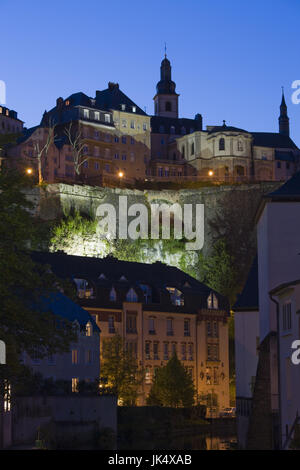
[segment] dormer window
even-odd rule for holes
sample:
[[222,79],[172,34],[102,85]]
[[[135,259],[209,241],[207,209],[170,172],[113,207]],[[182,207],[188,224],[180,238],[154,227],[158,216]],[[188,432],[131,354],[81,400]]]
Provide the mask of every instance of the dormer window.
[[126,277],[123,275],[122,275],[119,280],[122,281],[127,281]]
[[136,106],[133,106],[132,108],[132,112],[135,113],[136,113]]
[[99,113],[98,111],[94,113],[95,120],[100,120],[100,111]]
[[93,328],[91,322],[88,322],[86,325],[86,336],[90,336],[89,337],[93,335]]
[[131,289],[127,292],[126,299],[126,301],[131,302],[137,302],[138,300],[137,294],[136,293],[134,289],[133,288],[129,288]]
[[101,273],[98,278],[98,279],[103,280],[107,279],[104,273]]
[[144,300],[146,304],[150,303],[152,299],[152,288],[148,285],[144,284],[140,284],[140,287],[143,292],[144,296]]
[[211,292],[208,297],[207,300],[207,305],[208,309],[218,309],[218,300],[215,294],[216,293]]
[[105,114],[105,121],[106,123],[110,123],[110,115],[109,114]]
[[68,100],[66,100],[65,103],[66,106],[69,106],[70,105],[70,101]]
[[125,111],[126,107],[126,105],[125,104],[121,104],[121,110],[124,111]]
[[77,294],[79,298],[93,298],[94,296],[94,292],[93,287],[89,284],[88,280],[75,278],[74,281],[76,285],[77,289]]
[[184,297],[182,292],[176,288],[172,287],[166,287],[166,288],[170,295],[170,299],[172,304],[176,306],[183,306],[184,304]]
[[84,109],[84,118],[89,119],[89,110],[88,109]]
[[114,287],[112,287],[112,288],[109,295],[109,300],[112,302],[116,302],[117,298],[117,296],[116,291]]

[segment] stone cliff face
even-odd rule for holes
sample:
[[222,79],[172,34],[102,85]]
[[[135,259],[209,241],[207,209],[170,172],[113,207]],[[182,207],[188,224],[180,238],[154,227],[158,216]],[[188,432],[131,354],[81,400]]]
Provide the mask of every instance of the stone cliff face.
[[[91,220],[95,219],[97,209],[100,204],[111,203],[116,209],[116,214],[118,219],[119,196],[127,196],[128,206],[139,202],[149,208],[152,203],[160,204],[164,203],[170,205],[178,202],[183,208],[183,204],[204,204],[204,242],[203,253],[207,255],[212,245],[212,235],[209,227],[208,220],[214,217],[214,214],[222,209],[222,201],[225,195],[233,191],[248,192],[250,199],[252,194],[266,194],[278,187],[278,183],[265,183],[234,186],[220,186],[197,189],[185,189],[178,191],[171,190],[153,191],[144,191],[115,188],[102,188],[77,185],[59,184],[50,184],[43,188],[35,188],[28,193],[28,197],[34,204],[36,213],[42,220],[53,221],[58,221],[69,215],[76,212],[87,215]],[[168,249],[165,241],[159,240],[146,241],[134,242],[139,250],[138,261],[153,262],[158,260],[184,269],[184,266],[197,264],[198,252],[186,252],[183,242],[174,241],[174,247],[171,240],[168,245]],[[52,251],[62,250],[68,253],[86,256],[103,257],[110,253],[114,254],[114,249],[124,249],[124,245],[115,247],[111,241],[101,240],[95,230],[84,232],[69,233],[67,237],[62,237],[49,247]],[[128,244],[134,252],[132,240],[128,240]],[[126,259],[126,252],[120,256]]]

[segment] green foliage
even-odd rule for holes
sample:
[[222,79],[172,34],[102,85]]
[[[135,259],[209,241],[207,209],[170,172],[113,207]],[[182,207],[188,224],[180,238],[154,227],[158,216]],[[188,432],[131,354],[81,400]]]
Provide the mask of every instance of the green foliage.
[[195,390],[192,377],[177,357],[175,353],[166,365],[157,369],[154,379],[147,401],[147,405],[174,407],[190,407],[194,405]]
[[112,338],[104,338],[102,348],[101,375],[101,382],[106,384],[114,394],[115,393],[123,405],[135,405],[138,393],[138,389],[143,379],[143,370],[139,368],[137,360],[131,352],[127,351],[123,339],[118,335],[114,335]]
[[56,246],[62,247],[67,244],[70,239],[74,236],[79,236],[83,239],[88,236],[96,233],[97,221],[85,215],[81,215],[79,211],[76,211],[72,214],[70,214],[61,219],[58,223],[53,226],[50,241],[51,246],[55,250]]
[[210,287],[228,298],[231,304],[234,302],[236,292],[237,276],[237,271],[233,256],[229,254],[225,240],[218,240],[214,245],[211,254],[204,258],[202,266],[202,280]]
[[36,235],[36,219],[28,212],[32,208],[23,191],[31,185],[27,177],[11,171],[1,171],[0,176],[0,267],[1,271],[0,282],[0,338],[6,343],[7,351],[7,364],[0,367],[0,375],[13,381],[22,371],[19,361],[19,356],[22,351],[26,351],[30,354],[37,351],[41,357],[58,352],[64,352],[68,350],[69,344],[74,338],[72,331],[65,322],[65,328],[56,328],[52,314],[38,312],[32,307],[41,295],[57,291],[58,287],[64,288],[62,283],[50,272],[48,268],[32,261],[29,248],[32,240]]

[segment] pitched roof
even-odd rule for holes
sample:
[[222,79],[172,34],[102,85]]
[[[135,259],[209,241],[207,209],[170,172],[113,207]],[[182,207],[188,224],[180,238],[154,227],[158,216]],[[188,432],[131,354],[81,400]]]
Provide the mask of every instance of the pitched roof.
[[284,184],[281,187],[274,191],[264,196],[265,199],[270,199],[275,201],[286,200],[299,200],[300,198],[300,171],[299,171]]
[[[109,110],[117,110],[121,111],[122,109],[121,105],[125,105],[125,109],[122,111],[129,113],[144,115],[148,115],[126,95],[119,89],[119,84],[111,83],[110,81],[108,88],[102,91],[96,91],[96,105],[102,109]],[[133,110],[134,106],[136,109],[134,113]]]
[[171,126],[175,128],[175,132],[173,133],[180,135],[183,127],[186,129],[186,134],[199,130],[201,130],[202,124],[202,119],[179,118],[175,118],[159,116],[151,116],[151,129],[152,133],[159,133],[162,125],[166,134],[171,134],[170,130]]
[[[84,306],[122,308],[122,304],[125,300],[127,292],[131,287],[135,289],[140,302],[145,302],[141,284],[145,284],[151,287],[153,294],[153,303],[144,305],[144,309],[163,311],[176,311],[190,313],[197,313],[200,308],[207,308],[207,297],[212,291],[216,293],[219,300],[219,308],[228,311],[228,300],[199,281],[186,274],[177,268],[157,262],[152,264],[122,261],[116,259],[112,257],[100,258],[95,258],[76,256],[71,256],[61,252],[52,253],[44,252],[36,252],[31,255],[35,261],[50,265],[54,273],[60,278],[84,279],[88,280],[96,293],[96,299],[89,299],[84,301]],[[175,307],[170,301],[170,296],[166,288],[167,286],[174,287],[181,291],[185,297],[184,306]],[[109,292],[113,286],[118,293],[118,303],[113,305],[109,300]],[[99,278],[103,274],[103,279]],[[125,279],[121,281],[123,275]]]
[[209,133],[209,134],[217,132],[236,132],[249,133],[249,132],[243,129],[232,126],[223,125],[221,126],[215,126],[207,132]]
[[94,330],[100,332],[100,330],[92,316],[84,309],[63,294],[59,292],[55,293],[51,293],[50,295],[41,297],[38,302],[36,306],[39,310],[46,312],[50,311],[55,315],[59,316],[71,322],[77,320],[80,326],[85,327],[89,321],[92,325]]
[[257,256],[254,260],[248,275],[248,277],[242,292],[243,293],[239,294],[236,302],[233,307],[233,311],[250,311],[254,310],[257,311],[259,307],[259,301],[258,278],[258,263]]
[[276,148],[285,148],[298,149],[298,148],[289,136],[278,133],[264,132],[251,132],[254,139],[253,141],[253,145],[258,146]]

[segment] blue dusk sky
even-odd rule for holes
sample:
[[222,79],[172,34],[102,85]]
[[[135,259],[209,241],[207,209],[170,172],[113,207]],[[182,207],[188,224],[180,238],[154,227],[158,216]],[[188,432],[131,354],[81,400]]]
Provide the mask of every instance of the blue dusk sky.
[[17,111],[28,128],[39,123],[44,110],[54,106],[57,96],[65,97],[80,90],[90,96],[95,96],[95,90],[107,88],[108,81],[115,81],[126,94],[149,114],[153,114],[153,98],[164,52],[164,43],[167,42],[167,55],[172,65],[172,77],[177,85],[176,91],[180,94],[179,109],[180,117],[192,117],[197,113],[202,113],[204,125],[221,124],[223,119],[229,124],[252,131],[277,132],[281,89],[283,84],[290,118],[291,136],[300,146],[300,105],[291,104],[292,82],[300,78],[298,43],[299,39],[300,0],[152,0],[146,3],[139,0],[59,0],[44,1],[36,0],[0,0],[1,40],[0,80],[5,80],[7,91],[6,106]]

